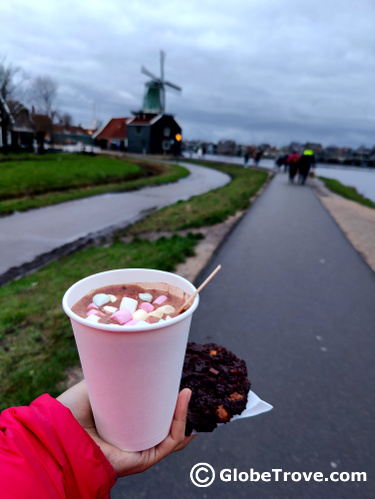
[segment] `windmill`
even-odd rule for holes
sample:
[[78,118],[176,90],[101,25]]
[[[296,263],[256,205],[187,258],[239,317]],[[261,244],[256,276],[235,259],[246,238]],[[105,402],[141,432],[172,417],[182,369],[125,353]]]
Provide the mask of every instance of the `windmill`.
[[152,79],[145,84],[145,93],[143,101],[143,112],[147,113],[164,114],[166,106],[166,101],[165,97],[166,91],[165,87],[169,87],[179,91],[183,90],[178,86],[164,79],[164,67],[165,55],[164,51],[160,51],[160,77],[157,77],[143,66],[141,67],[141,73]]

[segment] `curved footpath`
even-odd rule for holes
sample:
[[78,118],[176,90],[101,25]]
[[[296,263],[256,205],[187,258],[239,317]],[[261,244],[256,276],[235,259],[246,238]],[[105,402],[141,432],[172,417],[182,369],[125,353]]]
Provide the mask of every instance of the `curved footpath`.
[[[224,499],[228,497],[267,499],[313,499],[317,498],[364,499],[374,497],[374,478],[375,458],[373,450],[375,410],[374,397],[375,365],[375,274],[351,244],[310,187],[288,184],[286,175],[275,175],[261,195],[236,225],[197,279],[199,284],[220,263],[223,270],[201,291],[200,304],[192,320],[190,340],[199,343],[215,342],[226,346],[247,362],[252,388],[257,395],[274,406],[273,410],[260,416],[231,423],[208,433],[199,434],[185,450],[170,457],[145,473],[120,479],[112,491],[112,499],[148,497],[157,497]],[[216,472],[216,480],[203,491],[191,483],[190,470],[198,463],[209,463]],[[251,469],[256,473],[254,482],[234,480],[235,472],[249,474]],[[350,472],[367,473],[367,481],[351,481]],[[220,471],[227,469],[226,477],[232,475],[232,481],[223,482],[220,478]],[[262,472],[268,472],[265,481],[259,478]],[[199,478],[205,479],[208,473],[204,470]],[[290,474],[277,476],[273,470]],[[315,481],[312,473],[321,473]],[[338,481],[342,472],[343,482]]]
[[39,267],[56,258],[84,246],[90,240],[110,234],[114,231],[134,223],[149,213],[156,211],[163,207],[222,186],[230,181],[229,175],[204,167],[181,163],[180,164],[192,172],[189,176],[177,182],[130,192],[102,195],[76,200],[0,218],[0,285]]

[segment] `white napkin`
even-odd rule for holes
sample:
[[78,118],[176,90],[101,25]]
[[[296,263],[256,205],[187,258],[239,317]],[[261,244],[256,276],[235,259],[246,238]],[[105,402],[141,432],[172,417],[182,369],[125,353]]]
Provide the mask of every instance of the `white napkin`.
[[[262,400],[253,392],[249,391],[248,395],[248,399],[246,407],[242,413],[237,415],[234,415],[229,422],[232,422],[238,419],[246,418],[251,417],[270,411],[274,407],[272,405]],[[217,426],[221,426],[227,423],[218,423]],[[192,430],[191,434],[195,434],[199,432]]]

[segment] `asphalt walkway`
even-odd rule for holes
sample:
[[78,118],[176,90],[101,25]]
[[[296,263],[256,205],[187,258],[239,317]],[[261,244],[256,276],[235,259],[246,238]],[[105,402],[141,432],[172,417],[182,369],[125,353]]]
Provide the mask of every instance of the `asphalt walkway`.
[[[146,473],[121,479],[113,490],[112,498],[137,499],[141,497],[202,498],[318,498],[363,499],[375,497],[374,478],[375,462],[373,448],[375,411],[374,396],[375,334],[375,274],[352,246],[309,186],[289,185],[284,175],[276,175],[220,248],[197,282],[202,281],[220,262],[222,269],[212,282],[202,291],[200,305],[193,318],[190,340],[200,343],[215,342],[224,345],[246,360],[253,391],[274,406],[274,410],[261,416],[232,423],[216,430],[211,434],[201,434],[182,452],[171,456]],[[199,488],[192,484],[189,476],[191,468],[199,462],[211,464],[217,474],[211,487]],[[270,472],[270,482],[221,481],[219,474],[224,469],[240,472]],[[274,469],[290,472],[322,472],[323,481],[305,480],[298,474],[275,478]],[[351,482],[349,472],[367,472],[367,482]],[[338,479],[340,472],[345,481],[337,483],[329,479],[332,474],[332,480]]]
[[31,269],[45,263],[61,250],[68,251],[76,245],[84,244],[85,240],[134,223],[147,214],[166,206],[224,185],[230,181],[230,177],[218,171],[185,163],[178,163],[189,169],[191,174],[178,182],[129,192],[96,196],[20,213],[0,218],[0,284],[17,275],[19,269]]

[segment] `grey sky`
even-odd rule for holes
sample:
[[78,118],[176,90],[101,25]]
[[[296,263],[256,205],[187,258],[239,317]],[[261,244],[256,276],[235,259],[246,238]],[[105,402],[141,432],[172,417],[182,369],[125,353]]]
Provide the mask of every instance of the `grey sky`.
[[0,56],[6,56],[6,61],[21,67],[32,76],[51,76],[58,84],[58,108],[73,115],[75,123],[92,121],[93,116],[105,122],[111,117],[127,116],[141,108],[146,77],[140,73],[141,64],[158,76],[160,49],[166,52],[165,73],[166,79],[183,87],[182,93],[167,90],[167,112],[173,113],[183,129],[184,138],[210,140],[231,139],[248,144],[264,142],[281,145],[293,140],[352,146],[375,145],[375,0],[234,0],[227,2],[212,0],[182,2],[174,0],[131,1],[123,0],[37,1],[13,0],[0,4]]

